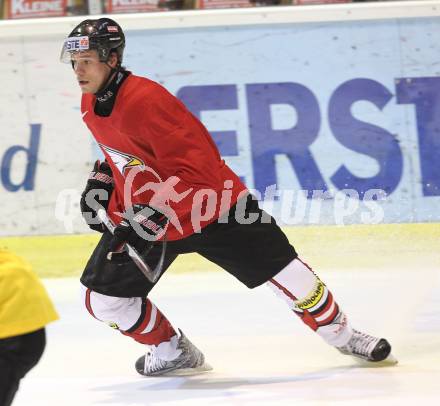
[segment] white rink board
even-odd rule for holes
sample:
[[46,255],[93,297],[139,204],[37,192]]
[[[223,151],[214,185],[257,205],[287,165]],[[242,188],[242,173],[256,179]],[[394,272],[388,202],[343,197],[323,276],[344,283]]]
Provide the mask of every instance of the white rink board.
[[[162,83],[172,92],[185,100],[220,142],[220,149],[226,161],[250,186],[264,193],[264,188],[276,182],[279,190],[321,190],[324,186],[333,194],[346,187],[362,193],[370,188],[389,189],[388,199],[380,203],[379,219],[371,220],[371,209],[361,202],[351,213],[348,206],[359,203],[354,198],[337,207],[336,199],[325,200],[317,214],[311,207],[313,201],[309,199],[302,215],[284,217],[280,203],[268,208],[283,224],[343,224],[376,221],[389,223],[439,221],[440,182],[436,128],[440,106],[436,101],[440,28],[438,1],[346,6],[273,8],[254,10],[229,10],[202,14],[195,12],[122,17],[118,19],[127,30],[126,65],[135,72]],[[0,185],[1,203],[0,235],[54,234],[86,231],[76,203],[92,163],[98,156],[87,130],[81,122],[79,107],[80,94],[70,68],[57,63],[63,38],[80,18],[24,22],[1,22],[0,27],[2,89],[0,96]],[[362,136],[351,138],[351,134],[361,134],[360,122],[366,123],[367,141]],[[268,98],[258,96],[265,85],[269,86]],[[350,176],[346,182],[340,171],[345,168]],[[209,106],[212,100],[220,100],[220,107]],[[304,91],[308,98],[294,95],[296,91]],[[353,108],[340,107],[353,100]],[[423,94],[423,100],[415,100],[418,91]],[[62,203],[56,211],[57,197]],[[349,121],[335,130],[341,121]],[[58,220],[65,214],[68,221]],[[432,110],[424,108],[427,101]],[[346,209],[347,216],[339,216]]]

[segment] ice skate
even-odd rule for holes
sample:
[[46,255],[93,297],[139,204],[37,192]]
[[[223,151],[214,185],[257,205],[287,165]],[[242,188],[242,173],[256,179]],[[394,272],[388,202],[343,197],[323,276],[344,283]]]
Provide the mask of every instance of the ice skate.
[[146,355],[139,358],[136,362],[135,366],[138,373],[147,376],[169,376],[192,375],[201,373],[212,370],[212,367],[206,363],[203,353],[193,344],[189,340],[183,333],[180,329],[180,335],[177,347],[181,352],[174,360],[164,360],[158,357],[155,353],[154,346]]
[[340,352],[346,355],[351,355],[355,357],[363,363],[367,362],[374,363],[378,366],[395,365],[398,361],[391,353],[391,346],[387,340],[383,338],[379,338],[360,332],[357,330],[353,330],[353,335],[345,346],[340,347],[336,347]]

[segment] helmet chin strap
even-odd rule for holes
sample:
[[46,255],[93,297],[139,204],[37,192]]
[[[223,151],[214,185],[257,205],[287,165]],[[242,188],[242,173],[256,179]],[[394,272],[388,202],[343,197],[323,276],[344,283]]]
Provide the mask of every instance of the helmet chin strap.
[[103,63],[110,68],[110,70],[109,74],[103,84],[98,90],[95,94],[99,93],[108,87],[115,75],[120,69],[121,67],[121,65],[118,61],[118,65],[117,63],[116,67],[112,67],[107,61]]

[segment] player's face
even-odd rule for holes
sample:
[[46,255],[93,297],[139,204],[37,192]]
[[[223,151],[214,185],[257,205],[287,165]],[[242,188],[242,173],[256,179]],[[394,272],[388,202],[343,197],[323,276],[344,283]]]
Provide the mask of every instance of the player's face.
[[108,65],[99,61],[97,50],[91,50],[84,52],[77,52],[72,55],[73,68],[77,78],[80,88],[83,93],[96,93],[104,84],[108,79],[111,69]]

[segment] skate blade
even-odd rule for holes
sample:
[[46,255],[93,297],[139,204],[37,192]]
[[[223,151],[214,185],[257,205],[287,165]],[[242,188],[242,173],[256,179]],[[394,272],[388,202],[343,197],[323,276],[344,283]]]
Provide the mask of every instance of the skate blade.
[[353,357],[354,360],[361,366],[372,368],[377,367],[384,367],[393,366],[397,364],[398,362],[397,358],[396,358],[391,354],[389,354],[387,358],[381,361],[373,362],[375,361],[370,361],[358,358],[359,357]]
[[212,366],[205,362],[204,364],[196,368],[183,368],[172,371],[159,375],[158,376],[166,377],[179,376],[187,376],[196,375],[208,372],[212,370]]

